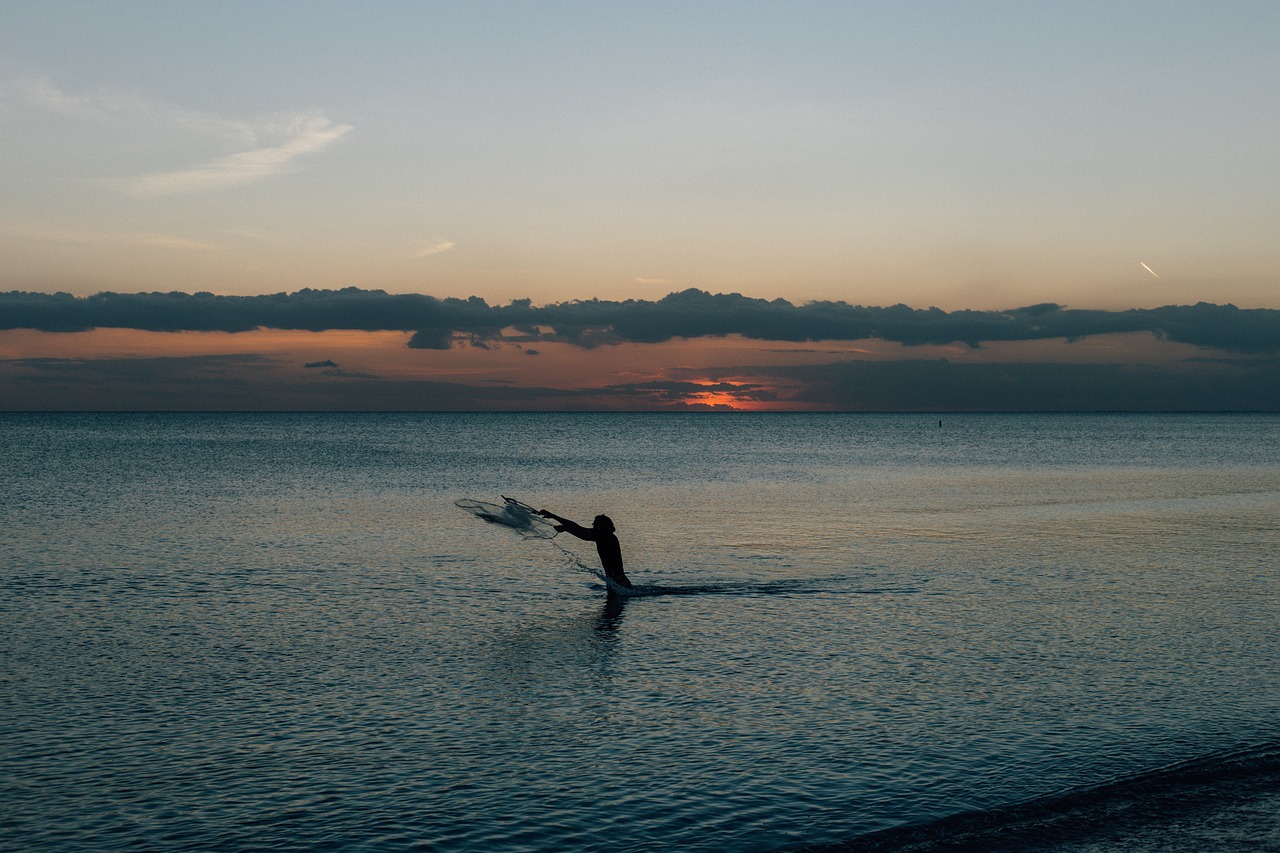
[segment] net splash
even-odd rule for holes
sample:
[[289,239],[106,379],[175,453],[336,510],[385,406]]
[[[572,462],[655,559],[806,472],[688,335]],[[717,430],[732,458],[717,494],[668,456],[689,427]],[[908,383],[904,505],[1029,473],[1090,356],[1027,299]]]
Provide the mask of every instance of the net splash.
[[630,591],[613,583],[599,570],[584,563],[580,557],[554,540],[559,532],[554,523],[540,515],[534,507],[513,498],[502,496],[504,504],[499,504],[466,498],[454,501],[455,505],[483,521],[505,527],[527,540],[539,539],[548,541],[559,551],[568,567],[591,575],[612,590],[625,593]]
[[539,515],[533,507],[516,500],[504,496],[502,505],[467,498],[456,500],[455,505],[486,522],[505,527],[527,539],[552,539],[558,534],[553,523]]

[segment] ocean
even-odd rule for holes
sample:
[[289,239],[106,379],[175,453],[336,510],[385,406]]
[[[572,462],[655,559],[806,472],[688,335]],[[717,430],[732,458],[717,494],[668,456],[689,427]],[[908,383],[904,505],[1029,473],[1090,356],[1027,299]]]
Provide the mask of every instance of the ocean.
[[[0,850],[706,851],[979,850],[1122,851],[1280,849],[1280,417],[1272,415],[674,414],[0,414],[0,497]],[[608,599],[591,542],[529,538],[458,509],[459,498],[500,503],[506,495],[587,524],[599,512],[616,522],[628,574],[643,595]]]

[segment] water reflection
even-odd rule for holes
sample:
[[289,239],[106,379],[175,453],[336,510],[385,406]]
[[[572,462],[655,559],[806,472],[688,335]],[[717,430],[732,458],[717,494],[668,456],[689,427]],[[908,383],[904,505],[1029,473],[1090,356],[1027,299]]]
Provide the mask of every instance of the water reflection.
[[609,595],[596,620],[596,632],[604,639],[611,643],[616,642],[616,632],[622,623],[622,619],[629,597],[616,595]]
[[621,596],[609,596],[604,602],[594,601],[586,608],[573,615],[558,613],[528,618],[498,627],[481,642],[487,662],[486,692],[496,693],[514,707],[539,705],[573,696],[583,699],[595,694],[604,699],[611,693],[615,669],[615,658],[625,638],[624,626],[628,600]]

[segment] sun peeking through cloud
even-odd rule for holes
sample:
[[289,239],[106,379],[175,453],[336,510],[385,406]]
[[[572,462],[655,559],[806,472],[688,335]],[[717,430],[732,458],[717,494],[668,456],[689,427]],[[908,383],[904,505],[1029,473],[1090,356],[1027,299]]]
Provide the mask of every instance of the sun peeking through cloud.
[[727,381],[697,381],[690,383],[699,390],[686,391],[678,401],[680,405],[691,408],[739,411],[774,411],[789,408],[785,403],[780,402],[777,390],[754,383]]
[[[782,321],[775,334],[803,340],[771,340],[750,311],[730,311],[748,333],[725,333],[725,324],[694,323],[708,313],[700,296],[686,312],[671,308],[682,299],[620,305],[590,301],[554,306],[549,316],[524,302],[494,310],[481,300],[436,300],[350,290],[338,292],[304,291],[290,297],[228,298],[205,294],[103,294],[92,299],[12,293],[0,315],[12,328],[0,329],[0,409],[503,411],[734,411],[1135,410],[1177,406],[1184,410],[1273,410],[1279,376],[1273,316],[1208,305],[1122,316],[1132,331],[1097,333],[1115,325],[1116,316],[1075,315],[1044,307],[975,318],[985,324],[972,335],[974,316],[884,309],[877,322],[901,340],[858,336],[830,323],[831,306],[800,318],[833,336],[804,335],[789,304],[749,304]],[[143,322],[185,331],[114,326],[132,312]],[[1077,329],[1078,321],[1091,323],[1080,337],[1049,334]],[[987,336],[1022,332],[1028,339],[990,340]],[[1054,317],[1069,328],[1043,329]]]
[[708,390],[688,393],[682,401],[686,405],[693,407],[704,407],[727,408],[735,410],[748,408],[740,396],[729,390],[725,390],[724,383],[699,383]]

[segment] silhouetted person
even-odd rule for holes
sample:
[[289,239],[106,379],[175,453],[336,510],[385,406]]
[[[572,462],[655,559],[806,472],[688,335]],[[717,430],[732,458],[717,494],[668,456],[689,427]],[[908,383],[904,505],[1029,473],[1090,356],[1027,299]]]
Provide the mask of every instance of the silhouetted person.
[[565,531],[583,540],[595,542],[606,577],[619,586],[629,589],[633,586],[624,571],[619,540],[616,535],[614,524],[607,515],[596,515],[591,528],[584,527],[547,510],[540,510],[539,515],[560,522],[554,527],[558,531]]

